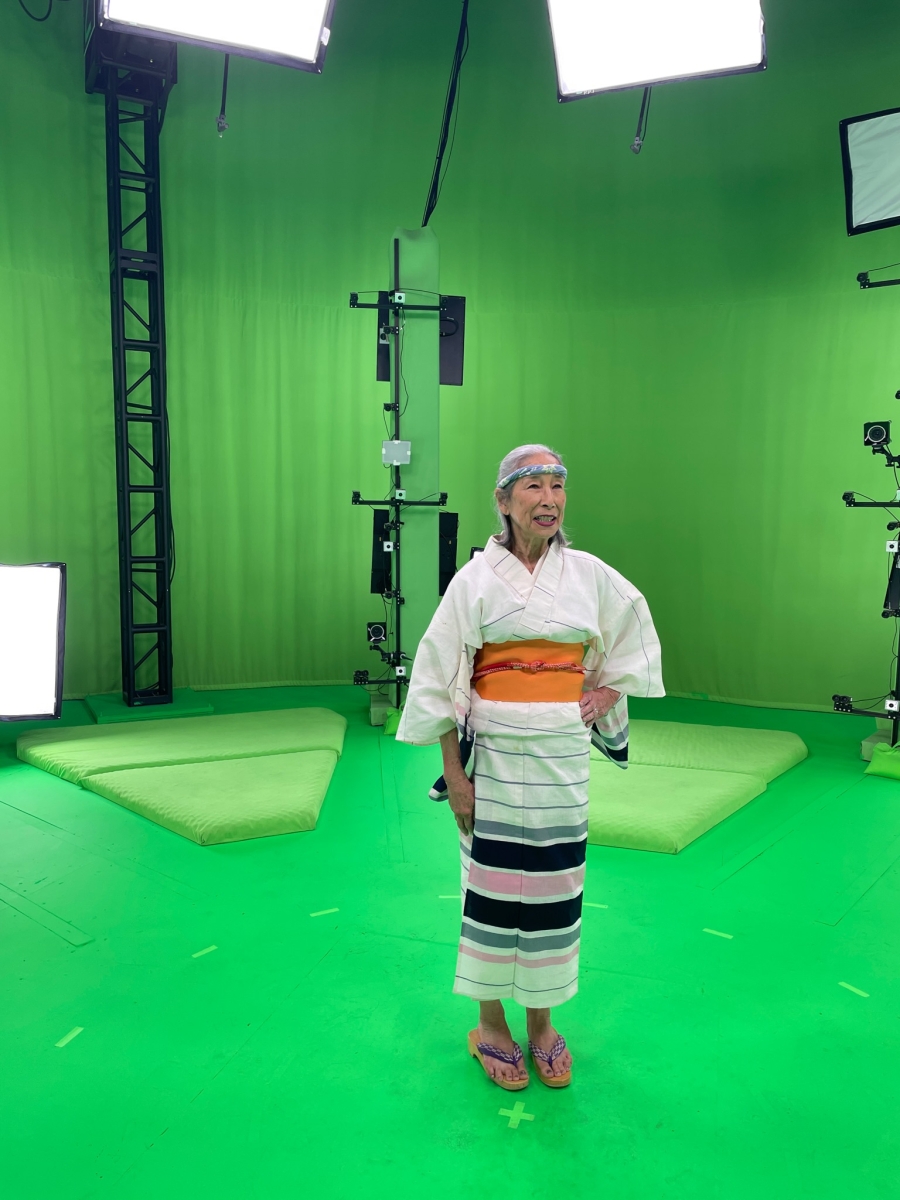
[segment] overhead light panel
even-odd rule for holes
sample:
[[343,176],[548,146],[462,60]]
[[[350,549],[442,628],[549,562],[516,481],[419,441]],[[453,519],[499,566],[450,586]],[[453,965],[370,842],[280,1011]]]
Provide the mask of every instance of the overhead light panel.
[[839,122],[844,173],[847,229],[849,236],[900,224],[900,109],[892,109],[847,119]]
[[98,0],[100,7],[99,26],[115,32],[129,32],[203,45],[232,53],[261,58],[312,71],[321,71],[328,41],[334,0]]
[[760,0],[547,0],[557,68],[559,100],[565,101],[604,91],[653,85],[672,80],[747,72],[765,69],[765,44]]
[[19,720],[59,718],[61,711],[63,671],[66,586],[66,567],[61,562],[20,566],[0,565],[0,720]]

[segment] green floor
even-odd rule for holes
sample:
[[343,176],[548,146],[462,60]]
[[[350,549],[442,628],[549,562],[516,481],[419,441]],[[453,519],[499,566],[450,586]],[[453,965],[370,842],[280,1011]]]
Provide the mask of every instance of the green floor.
[[[435,751],[398,746],[367,726],[364,694],[350,687],[215,693],[216,712],[307,705],[335,707],[350,719],[345,747],[315,832],[202,848],[92,794],[15,761],[12,742],[22,726],[0,727],[0,1140],[1,1193],[10,1200],[171,1200],[383,1197],[470,1200],[538,1197],[736,1200],[866,1200],[900,1194],[900,972],[900,783],[863,776],[857,747],[872,721],[672,700],[635,704],[636,716],[791,729],[806,739],[812,757],[677,857],[589,846],[580,994],[557,1015],[577,1059],[576,1081],[568,1092],[552,1093],[535,1082],[518,1097],[493,1089],[463,1051],[475,1007],[450,993],[459,917],[456,841],[447,809],[424,798],[436,772]],[[88,722],[81,704],[69,704],[67,720]],[[520,1122],[504,1115],[524,1103]]]

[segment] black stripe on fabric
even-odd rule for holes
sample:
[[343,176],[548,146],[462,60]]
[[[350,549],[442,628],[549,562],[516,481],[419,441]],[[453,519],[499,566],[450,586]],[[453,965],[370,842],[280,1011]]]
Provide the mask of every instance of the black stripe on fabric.
[[525,842],[542,845],[555,841],[572,841],[586,836],[588,829],[587,821],[582,821],[568,825],[547,826],[531,829],[518,824],[484,819],[476,816],[475,829],[477,835],[494,835],[504,840]]
[[466,892],[464,916],[483,924],[502,929],[520,929],[527,932],[547,931],[569,927],[580,919],[582,903],[581,893],[571,899],[545,903],[523,903],[519,901],[506,901],[483,896],[469,887]]
[[514,987],[518,991],[533,994],[541,994],[569,990],[577,981],[577,973],[568,983],[554,987],[545,987],[532,989],[523,987],[519,982],[500,983],[488,982],[481,980],[473,980],[457,973],[455,979],[489,990]]
[[590,777],[583,780],[568,780],[557,782],[531,782],[523,780],[505,780],[487,774],[476,767],[475,774],[478,779],[496,782],[509,787],[573,787],[582,786],[588,783]]
[[540,873],[570,870],[584,865],[586,856],[586,840],[540,846],[519,842],[483,839],[476,834],[470,852],[472,861],[482,866]]
[[483,630],[489,628],[493,625],[512,616],[524,611],[524,605],[503,615],[502,616],[484,624],[482,627]]
[[572,811],[589,806],[589,800],[572,804],[556,804],[552,805],[546,804],[529,805],[503,802],[491,797],[475,792],[476,806],[480,802],[514,810],[518,812],[525,811],[535,811],[542,812],[552,810]]
[[627,746],[620,748],[606,744],[597,748],[614,762],[628,762],[628,755]]
[[488,745],[482,740],[478,745],[479,750],[483,753],[500,754],[522,758],[526,757],[542,760],[552,760],[580,758],[590,754],[589,749],[566,755],[548,755],[544,754],[538,755],[524,752],[520,750],[505,750],[494,746]]
[[577,944],[580,938],[580,927],[561,934],[523,935],[521,931],[506,933],[482,930],[469,922],[463,921],[460,937],[481,946],[520,951],[524,953],[540,953],[552,950],[566,950]]

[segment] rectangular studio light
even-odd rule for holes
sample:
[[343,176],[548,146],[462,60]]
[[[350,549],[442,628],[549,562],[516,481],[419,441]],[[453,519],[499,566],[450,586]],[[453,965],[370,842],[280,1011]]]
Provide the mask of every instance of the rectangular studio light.
[[892,109],[840,121],[840,130],[845,188],[847,231],[852,235],[900,224],[900,109]]
[[203,45],[232,53],[261,58],[312,71],[321,71],[329,35],[334,0],[100,0],[100,26],[115,32],[129,32]]
[[21,720],[58,718],[61,712],[63,673],[66,592],[66,567],[61,562],[19,566],[0,565],[0,720]]
[[547,0],[556,60],[559,100],[572,100],[599,92],[650,85],[680,79],[757,71],[765,68],[765,41],[759,0]]

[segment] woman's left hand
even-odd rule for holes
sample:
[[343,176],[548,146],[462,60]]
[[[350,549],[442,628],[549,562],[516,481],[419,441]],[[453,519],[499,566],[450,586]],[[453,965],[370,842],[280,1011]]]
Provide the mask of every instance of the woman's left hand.
[[618,700],[622,694],[606,686],[582,693],[580,701],[581,718],[586,727],[590,728],[596,719],[606,715]]

